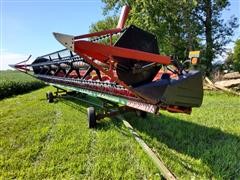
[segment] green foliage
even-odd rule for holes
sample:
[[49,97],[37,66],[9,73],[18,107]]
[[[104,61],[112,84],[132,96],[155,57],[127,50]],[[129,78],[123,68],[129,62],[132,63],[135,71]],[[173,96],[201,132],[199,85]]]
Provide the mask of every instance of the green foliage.
[[[158,170],[119,120],[106,118],[100,122],[97,129],[88,129],[86,121],[86,104],[73,100],[60,99],[55,103],[49,104],[44,100],[46,91],[53,91],[52,86],[27,94],[5,99],[0,101],[0,179],[160,179]],[[194,109],[191,115],[173,114],[164,111],[158,116],[148,114],[147,119],[141,119],[133,113],[129,113],[125,117],[154,151],[159,155],[174,174],[180,179],[239,179],[240,175],[239,167],[240,151],[240,135],[239,112],[240,106],[238,97],[222,93],[206,92],[202,107]]]
[[233,63],[233,53],[234,52],[230,51],[228,53],[227,51],[227,56],[225,60],[225,63],[229,65]]
[[44,83],[43,82],[25,74],[15,71],[0,71],[0,99],[14,95],[20,94],[43,87],[44,85]]
[[232,15],[231,19],[227,22],[224,21],[221,16],[222,11],[227,8],[230,4],[228,0],[193,0],[189,1],[183,0],[172,1],[162,0],[137,0],[139,1],[131,0],[122,0],[118,1],[114,0],[101,0],[105,3],[104,14],[114,9],[116,13],[123,5],[128,4],[132,7],[130,14],[128,24],[134,24],[157,35],[160,49],[160,53],[170,55],[170,54],[178,56],[181,59],[185,59],[189,50],[201,50],[203,55],[202,62],[208,74],[212,71],[212,62],[215,57],[225,51],[224,46],[231,41],[231,36],[233,35],[234,29],[238,27],[237,18]]
[[95,23],[90,26],[90,32],[93,33],[91,32],[96,32],[109,29],[116,28],[118,20],[118,17],[117,16],[113,16],[111,17],[107,17],[103,20],[101,20]]
[[212,62],[214,58],[218,55],[222,55],[222,53],[226,51],[225,46],[227,43],[231,42],[231,38],[234,32],[234,29],[238,27],[238,24],[237,19],[235,16],[231,16],[231,17],[227,22],[223,20],[221,15],[223,10],[229,7],[230,3],[228,0],[197,0],[198,5],[197,6],[193,11],[193,15],[199,20],[199,24],[201,28],[201,34],[199,35],[203,36],[203,40],[205,40],[204,49],[204,58],[203,63],[206,67],[206,74],[209,75],[212,70]]
[[240,39],[238,39],[235,43],[234,51],[233,56],[233,60],[234,68],[235,70],[240,72]]
[[238,71],[240,72],[240,39],[239,39],[235,41],[235,45],[233,51],[227,52],[227,56],[225,60],[225,66],[228,68],[226,69]]
[[[178,1],[171,2],[162,0],[163,1],[152,1],[140,0],[138,1],[128,1],[128,4],[130,4],[132,9],[131,9],[127,24],[133,24],[156,35],[158,39],[159,50],[161,54],[170,54],[175,55],[179,57],[179,59],[185,59],[187,56],[189,50],[195,49],[199,49],[199,38],[195,38],[197,31],[197,23],[185,23],[184,19],[188,19],[194,21],[187,13],[190,9],[190,7],[195,6],[193,2],[185,1],[180,5]],[[126,3],[125,1],[104,1],[106,4],[105,13],[114,8],[119,9],[122,5]],[[176,8],[180,6],[180,9]]]
[[226,70],[230,71],[233,70],[233,52],[232,51],[228,51],[226,54],[226,58],[223,65],[223,69]]

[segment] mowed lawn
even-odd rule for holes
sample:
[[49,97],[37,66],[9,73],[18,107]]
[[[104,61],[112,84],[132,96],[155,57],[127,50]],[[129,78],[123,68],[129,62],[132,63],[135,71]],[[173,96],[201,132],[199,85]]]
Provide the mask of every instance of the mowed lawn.
[[[50,86],[30,93],[6,99],[0,101],[0,179],[18,178],[29,179],[58,178],[72,179],[160,179],[160,174],[154,165],[120,121],[113,118],[106,118],[94,129],[87,129],[86,112],[87,105],[74,100],[59,99],[56,103],[48,104],[45,99],[45,92],[54,89]],[[235,179],[240,179],[240,98],[229,94],[205,92],[203,107],[193,109],[192,115],[176,114],[165,112],[158,116],[148,115],[147,119],[141,119],[133,113],[129,113],[124,116],[152,149],[156,152],[175,175],[180,179],[200,178]]]

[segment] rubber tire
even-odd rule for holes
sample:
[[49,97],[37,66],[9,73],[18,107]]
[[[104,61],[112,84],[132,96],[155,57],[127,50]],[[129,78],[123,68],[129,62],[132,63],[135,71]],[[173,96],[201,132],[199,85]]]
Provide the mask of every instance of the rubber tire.
[[139,110],[136,110],[136,113],[138,117],[145,118],[147,117],[147,112]]
[[97,123],[96,122],[96,113],[94,107],[90,107],[88,108],[87,108],[88,122],[89,128],[95,128]]
[[55,102],[54,101],[54,96],[52,92],[48,92],[47,95],[47,99],[49,103]]

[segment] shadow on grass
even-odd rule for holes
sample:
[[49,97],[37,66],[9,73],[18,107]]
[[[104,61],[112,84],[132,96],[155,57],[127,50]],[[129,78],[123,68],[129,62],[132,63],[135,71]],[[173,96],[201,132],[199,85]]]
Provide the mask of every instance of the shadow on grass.
[[[97,127],[94,129],[99,130],[107,131],[108,130],[113,126],[117,127],[115,128],[122,133],[127,136],[131,136],[129,134],[125,132],[121,129],[122,123],[122,122],[117,119],[113,117],[112,118],[108,118],[112,120],[110,121],[105,120],[107,119],[101,119],[101,121],[99,122],[97,122]],[[59,99],[58,99],[53,102],[57,102],[60,101],[65,104],[85,114],[86,114],[86,122],[87,120],[87,108],[92,106],[94,105],[89,105],[88,103],[82,102],[76,99],[72,98],[64,98],[63,100]],[[103,111],[101,110],[103,109],[97,108],[95,106],[96,113]]]
[[[147,118],[143,119],[138,117],[133,113],[127,113],[125,117],[135,129],[148,135],[151,139],[155,139],[159,142],[167,145],[171,149],[196,159],[199,159],[210,168],[213,174],[209,174],[208,173],[209,177],[215,176],[214,177],[231,179],[240,178],[240,137],[229,134],[224,132],[219,129],[208,127],[190,122],[185,121],[177,118],[165,115],[157,116],[149,114]],[[101,130],[106,131],[110,129],[114,126],[118,131],[127,136],[130,134],[126,132],[122,129],[122,122],[111,117],[112,121],[108,121],[104,120],[98,123],[96,130]],[[87,114],[86,108],[90,106],[89,104],[70,98],[65,100],[58,100],[60,101],[86,114]]]
[[71,98],[56,98],[58,99],[54,99],[55,104],[56,103],[61,102],[83,113],[86,114],[87,112],[86,108],[90,106],[86,104],[88,103],[81,102],[78,100]]
[[151,139],[155,138],[158,141],[167,145],[171,149],[173,149],[178,152],[192,157],[196,159],[200,159],[209,167],[210,167],[215,177],[228,178],[240,178],[240,137],[229,134],[215,128],[212,128],[185,121],[177,118],[164,115],[159,116],[149,115],[147,119],[142,120],[131,114],[127,114],[125,117],[132,125],[135,129],[148,135]]

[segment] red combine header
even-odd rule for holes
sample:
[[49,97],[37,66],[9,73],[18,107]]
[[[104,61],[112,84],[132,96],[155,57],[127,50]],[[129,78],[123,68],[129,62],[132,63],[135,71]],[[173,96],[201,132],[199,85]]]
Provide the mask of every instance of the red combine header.
[[[12,66],[17,69],[32,75],[41,80],[60,89],[74,91],[103,99],[145,112],[156,113],[161,109],[170,111],[190,114],[192,107],[198,107],[202,104],[203,95],[202,74],[198,71],[185,69],[185,63],[197,62],[200,52],[196,51],[190,53],[190,59],[182,63],[169,56],[159,55],[158,45],[156,36],[133,25],[128,27],[124,27],[130,8],[125,5],[122,10],[118,24],[116,28],[99,32],[75,36],[58,33],[53,33],[55,37],[66,49],[55,52],[36,58],[32,64],[24,64],[27,62],[22,62]],[[92,119],[94,109],[88,110]],[[117,41],[113,43],[113,36],[118,37]],[[53,94],[48,94],[48,99],[52,98]],[[109,44],[104,43],[107,39]],[[95,123],[95,117],[92,123]]]

